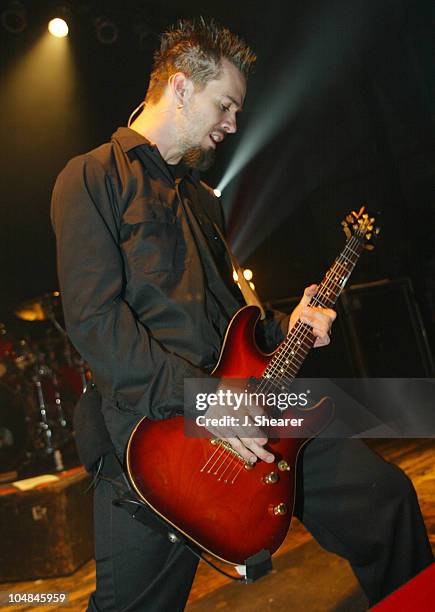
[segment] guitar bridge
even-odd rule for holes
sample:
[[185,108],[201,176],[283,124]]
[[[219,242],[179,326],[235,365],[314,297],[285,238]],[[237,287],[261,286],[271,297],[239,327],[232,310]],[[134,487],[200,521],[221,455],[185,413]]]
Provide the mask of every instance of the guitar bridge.
[[244,463],[245,469],[252,469],[254,466],[251,464],[246,462],[242,455],[232,447],[230,443],[224,440],[220,439],[211,439],[210,441],[211,445],[220,446],[224,448],[231,454],[238,459]]
[[214,475],[219,482],[234,484],[243,469],[252,469],[253,465],[246,463],[242,456],[226,441],[221,439],[211,439],[210,442],[213,446],[217,446],[215,450],[199,471]]

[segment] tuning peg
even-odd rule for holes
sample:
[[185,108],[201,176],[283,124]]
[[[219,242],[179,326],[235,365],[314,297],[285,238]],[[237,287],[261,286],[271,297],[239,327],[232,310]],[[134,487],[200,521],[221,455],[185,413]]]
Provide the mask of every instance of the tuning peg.
[[354,217],[358,219],[363,213],[365,209],[365,206],[362,206],[357,214],[355,211],[352,211],[352,215],[354,215]]
[[353,223],[354,219],[352,215],[353,214],[348,214],[350,215],[347,215],[345,220],[349,223]]
[[350,230],[346,221],[342,221],[341,223],[343,227],[343,230],[345,234],[347,239],[350,239],[352,236],[352,234]]

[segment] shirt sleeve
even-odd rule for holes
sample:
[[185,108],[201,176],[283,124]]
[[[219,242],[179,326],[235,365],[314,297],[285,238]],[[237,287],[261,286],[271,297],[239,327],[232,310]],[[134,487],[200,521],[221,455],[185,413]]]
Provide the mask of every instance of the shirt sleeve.
[[67,331],[75,347],[89,364],[98,388],[103,396],[121,409],[158,419],[167,417],[183,410],[184,390],[184,379],[205,377],[206,373],[178,355],[167,351],[138,319],[129,305],[123,298],[125,276],[122,255],[117,239],[118,225],[116,220],[117,210],[109,178],[100,162],[91,155],[76,157],[69,162],[57,179],[53,192],[51,209],[52,223],[56,234],[58,274]]

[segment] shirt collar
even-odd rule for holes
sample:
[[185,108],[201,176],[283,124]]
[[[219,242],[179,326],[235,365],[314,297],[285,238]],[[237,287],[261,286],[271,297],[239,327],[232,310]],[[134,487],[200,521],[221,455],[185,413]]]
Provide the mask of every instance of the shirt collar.
[[150,148],[154,148],[150,141],[140,134],[134,130],[130,128],[126,127],[119,127],[116,131],[112,136],[112,138],[117,140],[121,147],[124,152],[127,152],[134,148],[138,146],[147,146]]
[[[151,143],[147,138],[128,127],[119,127],[112,136],[120,145],[123,151],[126,153],[137,147],[141,147],[142,152],[143,152],[153,159],[164,171],[168,172],[168,166],[159,151],[157,146]],[[189,177],[196,182],[200,182],[200,174],[197,170],[184,166],[186,172],[181,178]]]

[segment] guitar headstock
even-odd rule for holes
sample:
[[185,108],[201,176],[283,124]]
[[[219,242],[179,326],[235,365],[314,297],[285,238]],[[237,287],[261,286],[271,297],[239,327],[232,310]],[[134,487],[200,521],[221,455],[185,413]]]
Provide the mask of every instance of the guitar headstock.
[[375,218],[364,212],[366,207],[362,206],[359,212],[352,211],[341,223],[347,239],[356,238],[366,250],[373,250],[374,248],[373,242],[380,232],[380,227],[375,226]]

